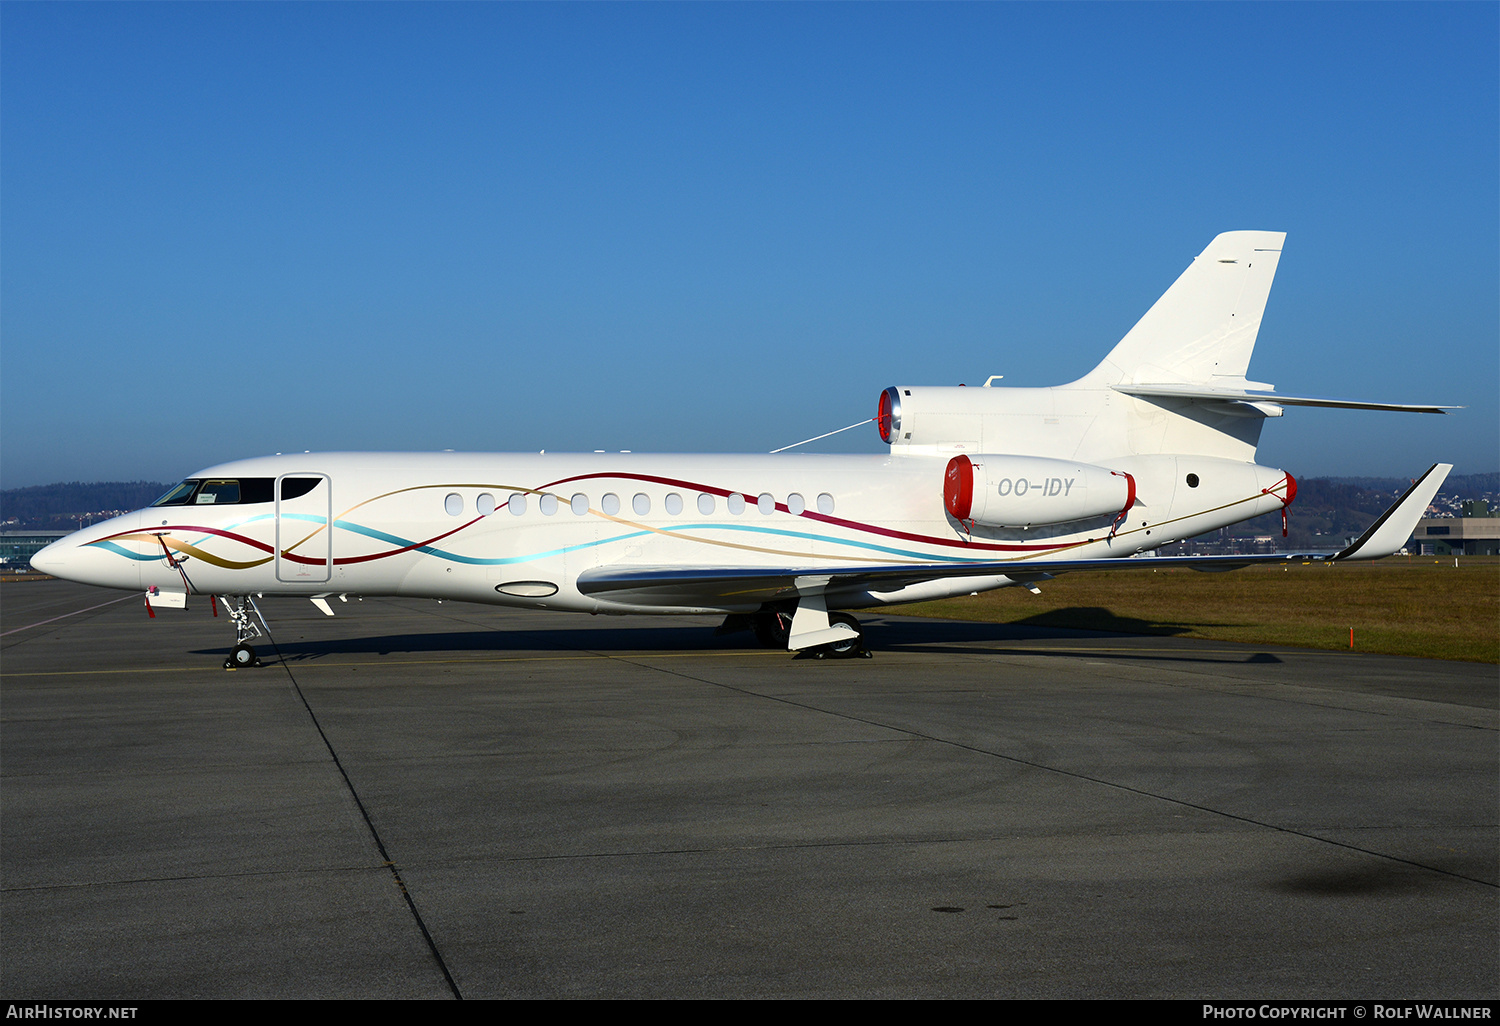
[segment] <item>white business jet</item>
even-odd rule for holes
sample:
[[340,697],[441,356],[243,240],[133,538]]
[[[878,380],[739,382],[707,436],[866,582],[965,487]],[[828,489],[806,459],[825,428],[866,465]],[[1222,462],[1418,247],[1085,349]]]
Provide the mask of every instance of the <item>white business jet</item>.
[[1438,413],[1450,408],[1284,395],[1246,375],[1285,234],[1240,230],[1217,236],[1093,372],[1070,384],[1041,388],[891,387],[880,395],[875,421],[888,455],[761,455],[310,453],[241,460],[198,471],[149,507],[69,535],[33,557],[36,570],[81,583],[145,591],[147,606],[184,607],[190,594],[222,600],[237,629],[228,667],[260,665],[251,642],[263,632],[254,596],[306,596],[331,616],[330,596],[409,596],[605,614],[727,614],[723,629],[753,629],[764,644],[820,655],[865,655],[858,622],[840,610],[932,599],[1014,585],[1030,588],[1058,573],[1144,565],[1228,569],[1264,560],[1379,558],[1403,546],[1451,467],[1435,464],[1361,537],[1339,553],[1165,559],[1122,564],[1123,558],[1286,507],[1297,493],[1292,475],[1254,462],[1262,424],[1291,405]]

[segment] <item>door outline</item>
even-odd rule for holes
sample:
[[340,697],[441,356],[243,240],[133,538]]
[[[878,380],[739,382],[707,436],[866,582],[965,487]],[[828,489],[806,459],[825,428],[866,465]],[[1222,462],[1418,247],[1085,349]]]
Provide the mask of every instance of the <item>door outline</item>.
[[[286,583],[326,583],[332,577],[332,489],[330,476],[317,472],[292,472],[278,476],[275,483],[275,535],[274,558],[276,580]],[[283,499],[283,483],[289,479],[304,479],[319,478],[326,487],[319,489],[316,485],[304,495],[289,499]],[[314,561],[308,562],[286,558],[287,546],[298,556]],[[314,526],[321,520],[321,527]]]

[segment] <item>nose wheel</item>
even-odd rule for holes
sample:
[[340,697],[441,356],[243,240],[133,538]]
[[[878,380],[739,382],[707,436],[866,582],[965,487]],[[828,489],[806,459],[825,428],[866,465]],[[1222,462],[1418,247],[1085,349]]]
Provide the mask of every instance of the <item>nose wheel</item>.
[[240,643],[235,645],[224,664],[224,668],[231,670],[254,667],[259,667],[263,666],[252,645]]

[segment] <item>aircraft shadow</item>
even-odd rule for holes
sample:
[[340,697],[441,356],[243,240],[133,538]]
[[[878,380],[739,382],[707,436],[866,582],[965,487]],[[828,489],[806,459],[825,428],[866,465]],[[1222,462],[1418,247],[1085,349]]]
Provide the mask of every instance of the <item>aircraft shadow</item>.
[[[335,639],[310,639],[256,644],[263,661],[300,662],[341,655],[450,654],[592,651],[607,652],[718,652],[760,648],[749,631],[720,636],[701,625],[663,623],[659,626],[591,626],[411,633]],[[952,653],[958,651],[1077,658],[1078,650],[1052,651],[1042,648],[1011,648],[1007,646],[1041,640],[1117,638],[1139,640],[1145,635],[1182,634],[1188,629],[1111,615],[1106,609],[1069,610],[1101,626],[1085,629],[1038,622],[1051,614],[1009,624],[871,615],[864,620],[868,644],[877,657],[881,651]],[[1219,663],[1280,663],[1276,656],[1261,651],[1242,658],[1195,656],[1191,648],[1172,648],[1171,659]],[[1089,654],[1096,659],[1159,660],[1169,653],[1145,646],[1137,653],[1115,649]],[[198,650],[194,654],[224,656],[230,650],[226,647]]]
[[[602,651],[721,650],[753,647],[731,637],[714,637],[711,628],[681,626],[653,628],[549,628],[499,631],[471,630],[437,633],[393,634],[354,638],[284,641],[273,644],[263,640],[255,644],[263,660],[279,651],[286,661],[299,661],[333,655],[449,654],[554,651]],[[206,655],[228,655],[229,647],[201,650]]]
[[1027,626],[1060,628],[1073,631],[1082,630],[1111,634],[1176,636],[1188,633],[1192,628],[1187,625],[1165,623],[1118,615],[1104,607],[1069,607],[1040,613],[1016,623]]
[[[1043,648],[1007,648],[1004,644],[1045,640],[1120,638],[1144,643],[1146,638],[1186,634],[1191,628],[1119,616],[1100,607],[1082,607],[1058,610],[1006,624],[964,621],[904,619],[869,623],[867,638],[877,654],[882,649],[931,652],[953,651],[955,646],[962,646],[964,651],[1048,657],[1075,658],[1080,654],[1075,648],[1056,652]],[[1282,663],[1281,659],[1268,652],[1249,653],[1244,657],[1195,655],[1192,647],[1155,648],[1146,643],[1136,652],[1113,649],[1087,653],[1090,659],[1127,661],[1171,659],[1211,663]],[[1092,626],[1072,626],[1081,622]]]

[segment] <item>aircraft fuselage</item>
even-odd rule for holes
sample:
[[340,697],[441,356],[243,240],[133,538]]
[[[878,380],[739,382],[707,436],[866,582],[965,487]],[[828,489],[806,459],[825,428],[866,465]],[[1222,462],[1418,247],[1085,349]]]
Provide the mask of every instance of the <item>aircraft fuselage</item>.
[[[847,568],[856,565],[1014,563],[1018,572],[1044,573],[1048,560],[1121,557],[1279,509],[1291,498],[1283,471],[1213,457],[1156,455],[1120,458],[1104,470],[1134,481],[1132,506],[1066,522],[999,525],[958,520],[945,506],[943,456],[371,453],[311,453],[236,461],[208,468],[187,479],[198,484],[184,501],[151,507],[78,532],[41,553],[34,565],[61,577],[121,588],[214,594],[414,596],[601,613],[744,612],[760,608],[764,597],[720,596],[703,605],[631,600],[580,591],[579,577],[599,567]],[[992,464],[982,486],[1001,496],[1020,496],[1045,519],[1049,501],[1075,500],[1085,466],[1064,460],[1016,465],[1023,473],[1007,473],[1003,457],[982,458]],[[829,605],[850,608],[974,591],[1015,582],[998,576],[929,581],[882,592],[858,585],[828,588]]]

